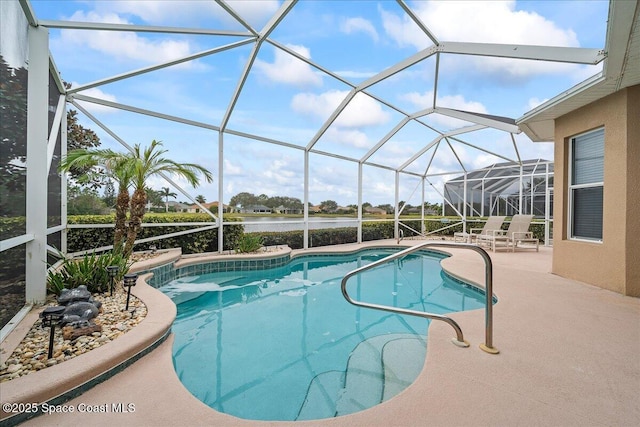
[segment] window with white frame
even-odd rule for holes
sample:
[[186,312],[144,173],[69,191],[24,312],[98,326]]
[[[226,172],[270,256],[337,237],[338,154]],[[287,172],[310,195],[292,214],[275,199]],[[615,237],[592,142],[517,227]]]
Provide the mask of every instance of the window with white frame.
[[571,137],[569,145],[569,237],[573,239],[597,241],[602,241],[603,235],[603,200],[604,178],[604,127],[572,138]]

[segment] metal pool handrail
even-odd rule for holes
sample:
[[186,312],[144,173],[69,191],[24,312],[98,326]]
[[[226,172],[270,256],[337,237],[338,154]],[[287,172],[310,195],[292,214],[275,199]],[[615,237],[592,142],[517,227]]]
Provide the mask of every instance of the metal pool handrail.
[[446,316],[430,313],[387,306],[353,300],[349,295],[346,289],[347,280],[355,275],[380,265],[432,246],[455,248],[471,249],[480,254],[485,262],[485,292],[486,296],[485,313],[485,343],[479,345],[482,350],[491,354],[496,354],[500,351],[493,347],[492,342],[493,316],[493,298],[492,285],[493,281],[492,264],[491,258],[485,250],[478,246],[465,243],[443,242],[426,242],[421,244],[411,247],[364,266],[351,271],[345,275],[341,282],[341,290],[344,297],[348,302],[356,306],[409,315],[444,321],[453,327],[456,333],[456,337],[451,340],[456,345],[462,347],[468,347],[469,343],[465,341],[460,326],[452,319]]

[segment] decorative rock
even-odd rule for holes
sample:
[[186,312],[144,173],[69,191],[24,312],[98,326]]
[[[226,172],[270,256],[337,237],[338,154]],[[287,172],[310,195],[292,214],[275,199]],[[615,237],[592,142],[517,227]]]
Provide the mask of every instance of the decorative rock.
[[[136,309],[133,318],[130,312],[122,312],[126,302],[126,293],[119,292],[111,296],[100,295],[95,297],[102,298],[102,308],[93,320],[96,324],[102,326],[102,333],[94,331],[87,335],[71,340],[65,340],[59,328],[55,328],[54,345],[55,358],[47,359],[49,343],[50,328],[43,328],[40,320],[36,321],[23,340],[3,364],[0,364],[0,382],[8,381],[56,365],[106,344],[116,339],[133,328],[146,317],[146,306],[132,294],[129,305],[130,311]],[[9,366],[21,364],[21,368],[12,368],[15,372],[8,372]],[[53,305],[57,305],[54,301]]]
[[11,374],[12,374],[22,369],[23,364],[12,364],[7,368],[7,372]]
[[75,328],[68,326],[63,327],[63,338],[66,340],[73,340],[79,337],[92,334],[95,332],[102,332],[102,325],[90,325],[90,326],[79,328]]
[[65,309],[61,324],[65,324],[85,320],[87,321],[92,319],[98,315],[99,311],[97,307],[90,302],[74,302]]
[[92,296],[90,292],[88,291],[86,286],[82,285],[76,288],[72,289],[62,289],[60,294],[57,299],[58,303],[62,305],[67,305],[73,302],[80,301],[87,302]]

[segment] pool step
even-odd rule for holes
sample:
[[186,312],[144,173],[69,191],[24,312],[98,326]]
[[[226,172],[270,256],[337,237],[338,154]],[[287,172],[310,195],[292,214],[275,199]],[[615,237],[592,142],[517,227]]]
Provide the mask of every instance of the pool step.
[[[383,348],[382,358],[384,369],[384,389],[382,401],[386,401],[395,396],[408,387],[415,380],[422,370],[426,354],[426,345],[423,338],[412,336],[414,337],[400,338],[388,342]],[[412,355],[410,362],[406,359],[409,354]]]
[[301,420],[318,419],[350,414],[376,405],[394,396],[411,384],[423,367],[426,348],[424,338],[409,334],[388,334],[370,338],[358,344],[350,355],[345,372],[331,371],[319,374],[312,380],[297,419]]
[[327,371],[315,376],[309,386],[305,400],[296,419],[297,420],[310,420],[335,417],[336,412],[336,398],[343,389],[345,378],[345,372],[341,371]]

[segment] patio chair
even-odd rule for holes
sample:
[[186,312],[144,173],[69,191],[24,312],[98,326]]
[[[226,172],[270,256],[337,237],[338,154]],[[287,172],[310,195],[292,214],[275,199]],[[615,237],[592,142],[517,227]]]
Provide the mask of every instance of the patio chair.
[[530,225],[534,215],[514,215],[509,225],[508,230],[495,230],[486,234],[477,236],[476,240],[478,244],[489,246],[495,252],[497,247],[502,246],[512,250],[514,252],[519,243],[524,243],[531,244],[531,248],[535,248],[537,252],[539,249],[539,240],[533,237],[533,233],[528,231]]
[[454,242],[458,242],[459,237],[462,242],[472,243],[474,236],[476,239],[478,235],[485,235],[490,233],[495,230],[500,230],[503,223],[506,217],[504,216],[489,216],[482,228],[470,228],[468,233],[466,232],[454,232]]

